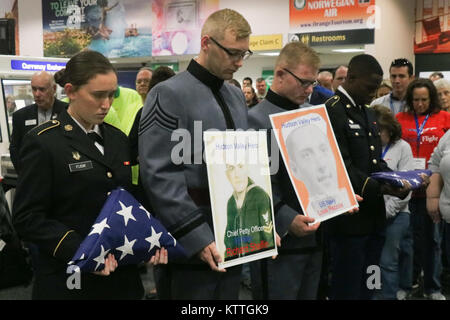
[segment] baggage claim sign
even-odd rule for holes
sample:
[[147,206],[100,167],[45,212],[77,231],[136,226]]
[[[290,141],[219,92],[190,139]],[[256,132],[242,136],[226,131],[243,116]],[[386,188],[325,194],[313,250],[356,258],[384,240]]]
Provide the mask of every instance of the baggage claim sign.
[[345,45],[356,44],[369,44],[374,43],[374,31],[376,24],[376,18],[378,13],[375,4],[375,0],[290,0],[290,26],[289,41],[300,41],[312,47],[317,46]]

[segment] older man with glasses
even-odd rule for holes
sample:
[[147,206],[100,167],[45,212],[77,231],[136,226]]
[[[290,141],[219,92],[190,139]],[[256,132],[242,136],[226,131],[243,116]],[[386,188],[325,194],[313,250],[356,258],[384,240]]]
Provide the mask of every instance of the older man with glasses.
[[376,99],[371,102],[371,106],[378,105],[383,105],[387,107],[392,111],[394,115],[398,113],[403,111],[405,104],[405,97],[408,85],[415,78],[413,74],[413,67],[412,63],[408,60],[404,58],[400,58],[392,61],[389,71],[390,73],[390,79],[392,86],[392,92],[388,94]]
[[9,148],[12,162],[17,172],[20,172],[20,150],[26,133],[34,127],[45,122],[56,118],[60,112],[67,108],[68,104],[60,100],[56,99],[56,85],[52,74],[45,71],[41,71],[33,74],[31,81],[32,92],[35,102],[35,103],[27,106],[13,113],[12,120],[13,130],[12,130],[10,147]]
[[[185,249],[190,259],[175,262],[169,261],[171,294],[173,299],[223,299],[238,300],[239,294],[241,266],[231,267],[226,270],[217,268],[221,260],[214,238],[207,172],[202,155],[202,140],[203,132],[209,129],[228,130],[247,129],[247,107],[241,90],[223,80],[230,80],[243,63],[252,53],[249,49],[250,26],[242,15],[232,9],[223,9],[214,13],[207,18],[202,28],[199,55],[191,61],[186,70],[152,88],[146,100],[142,114],[139,133],[139,155],[141,170],[142,183],[156,215]],[[157,286],[157,293],[162,291]]]
[[153,72],[151,68],[147,67],[142,67],[137,74],[136,79],[136,90],[142,98],[142,102],[144,103],[148,92],[149,90],[149,85],[152,78],[152,74]]

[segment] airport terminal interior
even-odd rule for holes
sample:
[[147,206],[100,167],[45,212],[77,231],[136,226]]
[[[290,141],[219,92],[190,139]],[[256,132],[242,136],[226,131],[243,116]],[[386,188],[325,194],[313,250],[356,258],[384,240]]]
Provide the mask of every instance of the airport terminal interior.
[[[284,68],[283,78],[289,72],[296,80],[292,79],[304,91],[311,90],[298,106],[303,104],[329,106],[329,102],[344,85],[350,61],[359,55],[369,55],[375,58],[382,70],[376,94],[362,104],[362,108],[378,98],[387,97],[385,105],[395,116],[394,106],[402,101],[415,101],[414,88],[411,88],[411,100],[406,97],[408,84],[415,79],[427,79],[436,84],[435,95],[439,97],[441,112],[450,112],[450,73],[450,0],[238,0],[91,0],[87,1],[23,0],[0,0],[0,172],[4,201],[0,199],[0,208],[3,202],[9,217],[0,216],[0,223],[12,225],[13,204],[16,194],[16,188],[21,181],[10,146],[13,141],[13,129],[20,113],[31,105],[39,106],[35,91],[43,91],[34,87],[31,79],[37,74],[55,74],[66,67],[71,58],[82,52],[89,50],[99,52],[109,61],[116,71],[118,89],[110,94],[115,96],[111,108],[104,120],[128,136],[132,135],[136,114],[142,111],[141,129],[145,127],[145,117],[153,122],[146,109],[154,97],[148,87],[156,70],[172,70],[175,78],[167,81],[175,84],[177,77],[192,70],[193,61],[197,61],[205,42],[202,32],[202,27],[209,16],[219,10],[230,9],[239,13],[248,23],[251,28],[248,45],[245,49],[222,45],[224,39],[216,40],[208,35],[208,44],[236,61],[236,67],[226,81],[233,79],[238,87],[239,101],[246,103],[245,114],[265,102],[275,95],[279,99],[289,99],[290,95],[280,96],[276,82],[280,79],[277,67],[278,59],[284,47],[291,43],[299,42],[310,48],[320,60],[311,77],[308,72],[299,76]],[[450,300],[450,214],[445,214],[441,208],[441,217],[439,239],[432,271],[424,267],[418,271],[414,265],[414,278],[409,288],[402,288],[397,282],[394,296],[383,297],[379,284],[375,278],[376,293],[370,295],[370,299],[425,300]],[[6,238],[2,238],[8,229],[0,226],[0,300],[31,300],[35,276],[34,244],[19,239],[14,249]],[[266,299],[271,296],[259,296],[254,293],[257,287],[252,277],[255,269],[250,269],[251,264],[270,258],[269,250],[265,255],[254,255],[235,263],[244,266],[239,282],[238,300]],[[332,299],[328,290],[332,285],[329,277],[332,273],[330,250],[325,243],[321,260],[322,270],[314,299],[323,300]],[[149,263],[138,263],[138,272],[144,287],[142,299],[153,300],[170,298],[158,296],[153,265]],[[342,158],[336,145],[343,140],[335,131],[336,139],[327,139],[335,144],[332,151],[343,164],[341,168],[338,164],[339,177],[354,180],[355,174],[346,173],[347,158],[343,151]],[[154,112],[159,125],[167,130],[175,123],[180,124],[171,111],[165,111],[160,105]],[[360,184],[349,185],[348,190],[353,202],[351,208],[359,207],[355,196],[361,188],[370,187],[366,180]],[[55,98],[70,103],[75,94],[68,92],[60,85],[56,85]],[[27,131],[42,123],[35,118],[21,118]],[[275,192],[269,180],[247,178],[244,183],[247,189],[247,180],[263,186],[265,180],[268,184],[266,191]],[[350,119],[346,125],[351,129],[357,128],[356,136],[363,135],[359,139],[367,138],[362,128]],[[313,104],[312,93],[319,88],[323,89],[327,97]],[[290,172],[284,183],[294,185],[295,190],[310,190],[308,186],[295,187],[294,176]],[[411,131],[418,131],[418,141],[426,129],[427,115],[420,128],[413,125]],[[269,196],[269,205],[275,213],[274,223],[269,227],[277,226],[277,210],[283,205],[272,203]],[[15,263],[20,263],[20,269],[31,273],[14,282],[17,272]],[[197,188],[195,196],[188,188],[189,196],[202,202],[205,195],[200,193],[205,189]],[[69,230],[58,242],[54,252],[65,247],[63,242],[71,237]],[[434,76],[448,81],[438,84],[445,87],[449,97],[444,98]],[[308,199],[310,207],[304,205],[304,199],[296,193],[301,208],[308,212],[314,203]],[[210,207],[219,200],[226,207],[229,194],[226,199],[222,196],[207,201]],[[411,248],[410,271],[400,270],[397,264],[397,281],[402,277],[402,271],[412,273],[412,252]],[[394,70],[403,70],[407,79],[400,80],[394,75]],[[422,167],[413,169],[429,169],[427,163],[413,149],[414,157],[425,162]],[[69,156],[77,162],[84,153],[76,151]],[[32,174],[28,168],[21,168],[21,172],[29,179]],[[59,117],[51,115],[47,120],[60,122]],[[82,170],[69,164],[70,173]],[[196,171],[189,165],[188,180]],[[327,219],[331,221],[348,210],[342,211]],[[390,146],[390,141],[387,148],[383,147],[384,153],[375,157],[384,157]],[[15,257],[6,257],[12,250],[18,250]],[[423,188],[420,200],[425,204],[425,188]],[[192,226],[183,232],[189,233],[201,223]],[[428,89],[426,99],[431,100],[432,89]],[[140,168],[133,168],[133,180],[136,176]],[[401,98],[392,96],[403,89]],[[72,131],[71,125],[67,125],[61,130]],[[141,80],[142,72],[150,74],[147,78]],[[228,186],[224,193],[230,194],[234,191]],[[370,158],[369,167],[378,160]],[[379,278],[384,281],[385,277],[382,269]],[[280,144],[279,136],[271,142]],[[219,176],[225,180],[229,171]],[[18,194],[24,199],[23,192],[17,188]],[[139,136],[139,149],[144,141]],[[430,282],[435,286],[431,289],[426,287]],[[175,95],[179,88],[170,88]],[[197,92],[190,92],[193,101]],[[279,163],[286,160],[283,153]],[[159,137],[157,130],[151,137]],[[22,210],[29,210],[24,206],[17,206]],[[272,230],[272,244],[276,239]],[[215,188],[220,188],[220,183],[214,183]],[[214,61],[218,63],[225,65],[225,61]],[[93,166],[89,160],[84,165]],[[433,237],[426,232],[423,237]],[[332,123],[334,118],[325,116]],[[148,163],[150,170],[155,163]],[[269,290],[262,283],[263,291]],[[321,202],[330,201],[329,196]],[[413,211],[410,203],[408,213]],[[154,144],[164,149],[163,144]],[[370,145],[372,152],[377,147]],[[226,226],[226,211],[223,220]],[[420,89],[429,88],[421,84]],[[381,99],[375,104],[383,104]],[[208,170],[208,178],[213,175]],[[319,139],[314,135],[313,142]],[[35,173],[41,169],[36,166]],[[444,189],[447,182],[443,179]],[[131,164],[122,161],[125,166]],[[174,173],[183,175],[182,171]],[[152,233],[150,241],[154,241]],[[206,176],[198,179],[203,181]]]

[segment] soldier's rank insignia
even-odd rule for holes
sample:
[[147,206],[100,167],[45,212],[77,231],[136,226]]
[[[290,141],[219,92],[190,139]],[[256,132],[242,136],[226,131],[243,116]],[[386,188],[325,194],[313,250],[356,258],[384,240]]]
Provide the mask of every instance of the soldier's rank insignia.
[[73,150],[72,155],[75,160],[80,160],[81,157],[78,151],[74,151]]

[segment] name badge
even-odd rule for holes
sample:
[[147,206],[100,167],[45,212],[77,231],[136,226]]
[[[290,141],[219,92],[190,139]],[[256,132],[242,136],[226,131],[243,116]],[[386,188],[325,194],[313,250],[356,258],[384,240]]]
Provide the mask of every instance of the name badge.
[[349,127],[352,129],[361,129],[360,125],[358,124],[349,124]]
[[37,124],[37,120],[35,119],[28,119],[30,120],[25,120],[25,126],[35,125]]
[[75,172],[87,170],[92,169],[93,167],[92,161],[83,161],[85,162],[81,162],[69,164],[69,168],[70,172]]
[[414,169],[417,170],[422,170],[426,169],[426,158],[415,158],[413,159],[414,163]]

